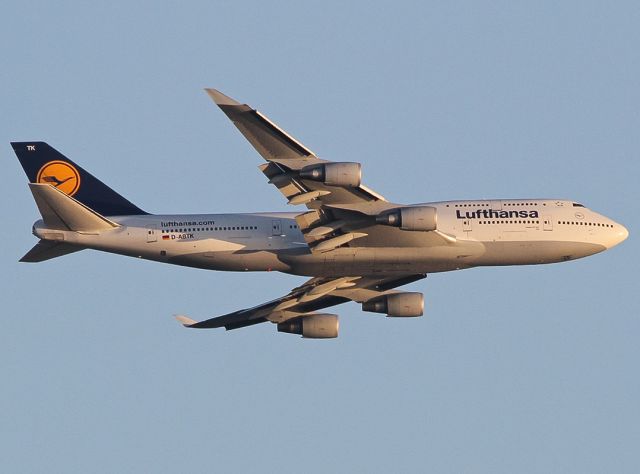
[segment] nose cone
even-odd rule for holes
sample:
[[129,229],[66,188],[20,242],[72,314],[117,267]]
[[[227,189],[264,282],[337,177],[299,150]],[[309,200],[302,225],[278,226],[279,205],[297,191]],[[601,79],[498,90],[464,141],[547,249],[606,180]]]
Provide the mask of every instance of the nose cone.
[[620,225],[619,226],[618,232],[618,236],[619,240],[618,243],[620,243],[627,239],[629,235],[629,233],[627,229],[624,226]]
[[628,238],[629,234],[628,230],[624,226],[620,224],[616,223],[609,238],[609,242],[607,242],[607,248],[611,248],[619,244]]

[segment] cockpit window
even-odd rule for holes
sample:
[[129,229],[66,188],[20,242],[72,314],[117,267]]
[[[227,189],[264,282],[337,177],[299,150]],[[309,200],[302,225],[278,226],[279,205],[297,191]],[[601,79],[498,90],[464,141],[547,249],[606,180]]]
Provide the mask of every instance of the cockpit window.
[[573,203],[573,207],[585,207],[584,205],[577,203]]

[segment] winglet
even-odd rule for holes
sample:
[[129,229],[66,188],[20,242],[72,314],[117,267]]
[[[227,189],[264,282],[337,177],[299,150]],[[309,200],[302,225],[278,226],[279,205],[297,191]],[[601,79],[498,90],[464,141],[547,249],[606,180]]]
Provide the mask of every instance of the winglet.
[[219,91],[215,89],[209,88],[205,88],[205,90],[215,103],[220,106],[225,105],[243,105],[231,98],[223,94]]
[[197,321],[182,315],[175,315],[175,318],[185,327],[189,327],[197,323]]

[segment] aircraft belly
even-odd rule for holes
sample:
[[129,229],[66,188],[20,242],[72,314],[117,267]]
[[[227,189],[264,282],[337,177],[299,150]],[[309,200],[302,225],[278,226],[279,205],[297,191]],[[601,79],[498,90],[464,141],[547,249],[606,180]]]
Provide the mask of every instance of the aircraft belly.
[[337,249],[329,252],[317,254],[308,253],[295,255],[280,255],[291,267],[291,273],[302,275],[337,276],[432,273],[467,268],[475,265],[475,260],[484,253],[484,246],[478,242],[459,242],[454,245],[400,248],[386,247],[378,248],[346,247]]
[[489,266],[539,264],[561,262],[589,256],[607,249],[602,245],[585,242],[555,241],[497,241],[484,243],[488,251],[477,261],[477,265]]
[[277,271],[286,272],[290,271],[289,265],[281,261],[278,257],[277,252],[265,250],[240,250],[236,251],[215,251],[197,252],[169,257],[168,262],[174,264],[193,267],[225,271]]

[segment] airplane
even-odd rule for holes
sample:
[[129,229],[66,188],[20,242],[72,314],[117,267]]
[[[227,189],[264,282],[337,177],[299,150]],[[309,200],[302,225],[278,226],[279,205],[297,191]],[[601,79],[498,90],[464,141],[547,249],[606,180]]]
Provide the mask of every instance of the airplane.
[[213,89],[204,89],[266,162],[258,167],[292,206],[306,206],[305,210],[269,213],[156,215],[145,212],[44,142],[12,142],[13,148],[29,180],[29,186],[42,218],[34,223],[32,233],[41,240],[19,261],[39,262],[86,249],[91,249],[182,266],[224,271],[277,271],[310,278],[304,283],[272,301],[199,322],[181,314],[175,317],[187,328],[223,328],[231,330],[265,322],[275,323],[279,332],[298,334],[305,338],[337,338],[339,331],[339,316],[321,310],[349,301],[360,303],[363,311],[401,318],[424,315],[423,293],[400,291],[395,288],[426,278],[427,274],[486,266],[529,265],[571,261],[610,249],[629,237],[626,227],[574,201],[561,199],[523,199],[459,200],[405,205],[392,202],[362,184],[360,163],[327,161],[321,158],[258,111]]

